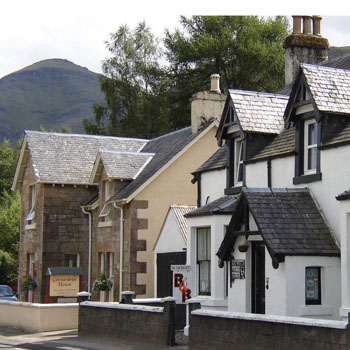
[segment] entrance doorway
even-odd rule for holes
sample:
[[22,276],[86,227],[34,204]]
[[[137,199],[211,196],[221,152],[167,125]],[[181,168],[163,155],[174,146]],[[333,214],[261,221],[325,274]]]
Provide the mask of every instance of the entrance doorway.
[[265,313],[265,246],[264,242],[252,242],[252,269],[251,273],[252,277],[252,313],[263,314]]
[[169,253],[158,253],[157,256],[157,297],[160,298],[170,296],[172,296],[172,284],[173,274],[171,270],[171,265],[182,265],[186,264],[186,252],[173,252]]

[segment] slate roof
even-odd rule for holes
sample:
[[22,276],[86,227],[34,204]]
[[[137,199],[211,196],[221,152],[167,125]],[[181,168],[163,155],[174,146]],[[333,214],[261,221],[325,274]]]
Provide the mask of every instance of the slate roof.
[[284,125],[283,118],[283,114],[288,101],[288,96],[269,93],[229,89],[229,94],[232,100],[242,130],[246,132],[255,132],[271,134],[278,134]]
[[209,122],[201,129],[196,133],[192,134],[191,127],[187,127],[180,130],[169,133],[153,139],[148,142],[142,150],[142,152],[149,153],[155,153],[155,155],[136,179],[118,190],[109,200],[108,202],[112,202],[116,201],[125,200],[143,185],[164,166],[194,140],[200,135],[213,125],[217,125],[215,120]]
[[52,133],[32,131],[25,131],[25,140],[31,156],[37,182],[68,184],[89,184],[90,177],[98,149],[108,149],[112,151],[119,151],[138,152],[147,144],[147,140],[132,138],[111,137],[86,135]]
[[182,236],[185,242],[187,243],[187,220],[185,216],[188,213],[197,208],[197,206],[193,205],[184,205],[172,204],[169,210],[173,212],[176,219],[176,221]]
[[339,69],[325,66],[306,64],[301,64],[301,68],[303,72],[317,107],[319,111],[326,112],[346,114],[350,114],[350,70]]
[[237,206],[238,200],[240,196],[238,195],[227,195],[220,198],[198,208],[192,211],[185,215],[185,217],[195,217],[199,216],[218,215],[228,215],[233,213]]
[[268,158],[274,158],[291,154],[293,154],[295,150],[295,127],[291,127],[288,129],[284,130],[278,135],[266,146],[262,149],[253,157],[247,160],[246,163],[254,162],[257,161]]
[[195,171],[192,174],[194,175],[208,171],[217,170],[219,170],[227,167],[227,146],[225,145],[221,147],[212,155],[212,156]]
[[[283,261],[286,255],[339,256],[340,251],[333,238],[330,230],[326,224],[313,199],[308,189],[287,189],[253,188],[244,188],[242,195],[246,202],[255,220],[260,234],[263,238],[270,253],[270,255],[279,261]],[[230,227],[218,252],[219,257],[224,258],[227,254],[228,249],[232,249],[232,237],[236,234]]]
[[[144,168],[151,160],[154,157],[155,153],[131,152],[117,152],[104,150],[100,150],[97,157],[101,160],[107,175],[108,179],[118,179],[131,180],[135,179]],[[96,165],[97,159],[95,163]]]

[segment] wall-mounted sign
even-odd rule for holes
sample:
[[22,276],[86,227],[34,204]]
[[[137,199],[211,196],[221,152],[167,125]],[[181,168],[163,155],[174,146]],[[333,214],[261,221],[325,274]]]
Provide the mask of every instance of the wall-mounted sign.
[[187,299],[191,299],[191,290],[189,286],[189,276],[190,266],[188,265],[171,265],[171,270],[173,273],[173,296],[176,300],[177,303],[184,303]]
[[75,296],[79,293],[80,289],[80,275],[50,275],[49,296],[52,297],[70,297]]
[[235,280],[236,279],[245,279],[245,261],[244,259],[240,259],[234,260],[236,259],[231,259],[230,269],[231,271],[231,281]]

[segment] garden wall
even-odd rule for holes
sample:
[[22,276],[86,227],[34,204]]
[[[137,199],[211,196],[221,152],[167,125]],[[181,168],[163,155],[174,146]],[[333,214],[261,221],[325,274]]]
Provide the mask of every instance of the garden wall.
[[78,303],[60,304],[39,304],[15,301],[8,301],[0,300],[0,327],[11,327],[23,330],[29,332],[40,332],[56,330],[76,329],[78,326]]
[[166,345],[171,346],[175,344],[175,301],[164,301],[164,307],[157,307],[141,305],[112,303],[104,302],[106,303],[86,301],[81,303],[79,309],[79,321],[78,332],[79,336],[111,337],[120,340],[131,342],[140,342],[155,345]]
[[350,349],[350,331],[346,322],[342,321],[311,319],[279,316],[263,315],[204,310],[199,309],[192,312],[190,316],[189,341],[189,350],[218,350],[250,350],[254,349],[265,350],[320,350],[341,350]]

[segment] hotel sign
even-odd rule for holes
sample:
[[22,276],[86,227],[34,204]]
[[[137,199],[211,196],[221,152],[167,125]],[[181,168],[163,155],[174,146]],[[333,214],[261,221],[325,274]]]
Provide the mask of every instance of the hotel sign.
[[74,296],[75,298],[77,294],[80,290],[80,275],[51,275],[49,285],[49,297],[69,297]]

